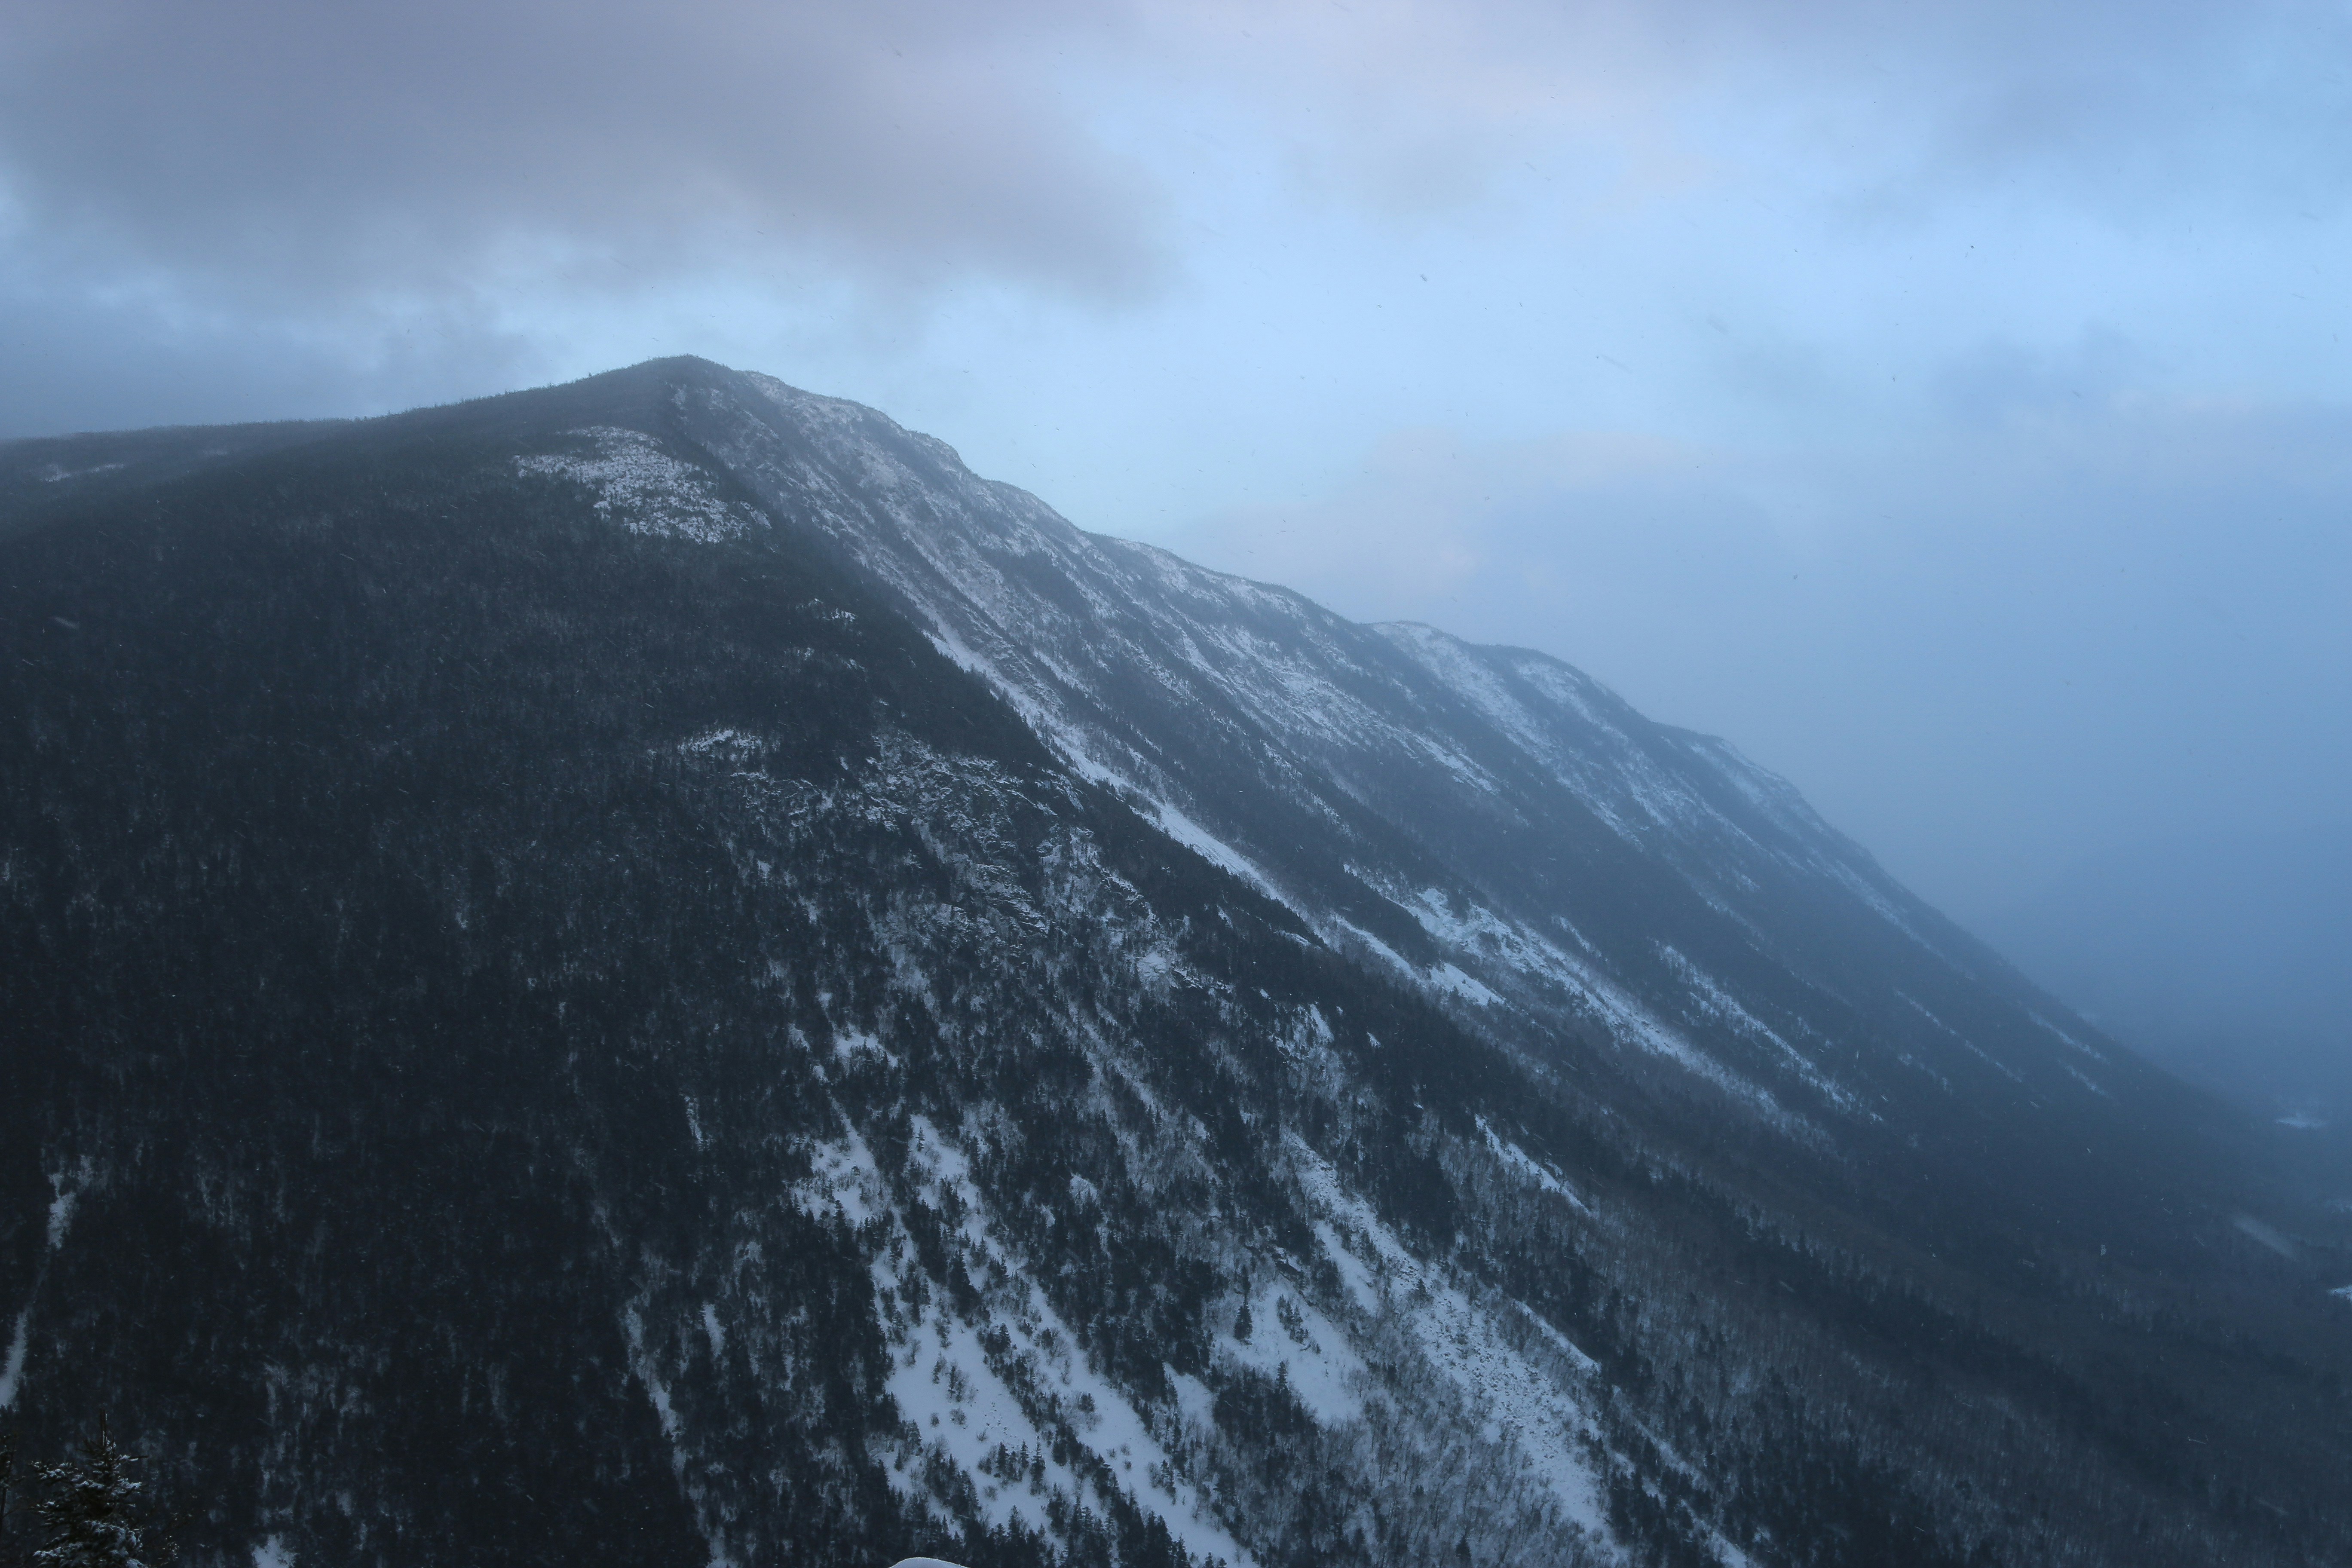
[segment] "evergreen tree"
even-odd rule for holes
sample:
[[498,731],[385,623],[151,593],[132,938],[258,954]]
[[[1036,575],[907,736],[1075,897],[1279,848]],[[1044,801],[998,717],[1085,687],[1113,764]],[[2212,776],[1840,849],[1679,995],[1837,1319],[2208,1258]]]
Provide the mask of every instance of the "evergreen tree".
[[0,1433],[0,1563],[9,1563],[15,1562],[8,1509],[9,1494],[16,1455],[16,1440],[13,1433]]
[[[143,1484],[129,1473],[139,1460],[111,1442],[102,1413],[96,1436],[85,1444],[80,1458],[34,1466],[34,1476],[46,1493],[37,1505],[37,1515],[47,1540],[31,1556],[37,1568],[151,1568],[142,1555],[148,1549],[146,1527],[141,1522]],[[171,1555],[168,1550],[155,1553],[159,1559]]]

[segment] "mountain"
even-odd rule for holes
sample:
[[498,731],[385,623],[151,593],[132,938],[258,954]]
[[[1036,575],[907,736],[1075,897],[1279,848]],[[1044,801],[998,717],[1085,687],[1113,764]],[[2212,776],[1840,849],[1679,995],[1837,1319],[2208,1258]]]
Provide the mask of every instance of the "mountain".
[[365,422],[86,437],[0,447],[0,1012],[9,1068],[0,1115],[0,1417],[47,1453],[107,1410],[203,1562],[879,1563],[926,1552],[968,1563],[2299,1563],[2352,1558],[2340,1481],[2352,1449],[2352,1184],[2282,1152],[2281,1133],[2148,1068],[1907,893],[1781,783],[1718,742],[1652,722],[1557,660],[1407,626],[1353,626],[1296,595],[1083,531],[877,413],[698,361],[670,360],[551,389]]

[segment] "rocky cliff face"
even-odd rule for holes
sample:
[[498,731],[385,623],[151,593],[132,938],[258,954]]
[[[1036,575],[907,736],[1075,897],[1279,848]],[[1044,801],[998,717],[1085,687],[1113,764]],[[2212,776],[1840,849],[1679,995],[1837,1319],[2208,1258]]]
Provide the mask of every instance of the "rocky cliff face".
[[969,1563],[2299,1563],[2352,1550],[2339,1501],[2352,1342],[2343,1219],[2279,1182],[2259,1133],[2144,1067],[2009,972],[1725,744],[1651,723],[1567,666],[1412,626],[1354,626],[1292,595],[1084,532],[875,413],[698,362],[664,362],[565,388],[357,425],[110,437],[0,447],[0,1414],[39,1449],[102,1406],[148,1453],[203,1561],[884,1563],[928,1548]]

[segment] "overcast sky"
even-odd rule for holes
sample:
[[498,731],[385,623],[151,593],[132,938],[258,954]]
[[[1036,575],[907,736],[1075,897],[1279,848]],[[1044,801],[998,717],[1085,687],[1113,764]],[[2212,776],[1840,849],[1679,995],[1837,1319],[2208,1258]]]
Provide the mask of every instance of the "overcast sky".
[[1353,616],[1411,618],[1553,652],[1601,676],[1656,717],[1728,736],[1962,919],[1993,921],[2079,864],[2149,845],[2342,825],[2352,739],[2352,9],[2335,4],[1980,0],[1974,4],[1339,0],[646,5],[639,0],[422,0],[372,7],[264,0],[7,0],[0,37],[0,433],[388,411],[690,352],[876,405],[1092,527],[1302,588]]

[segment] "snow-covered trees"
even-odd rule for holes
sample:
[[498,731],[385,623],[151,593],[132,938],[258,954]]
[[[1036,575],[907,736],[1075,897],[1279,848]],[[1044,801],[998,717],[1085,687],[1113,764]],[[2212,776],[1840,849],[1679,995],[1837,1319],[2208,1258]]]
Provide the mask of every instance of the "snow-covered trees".
[[44,1492],[34,1510],[44,1542],[29,1556],[36,1568],[149,1568],[175,1555],[163,1540],[152,1540],[143,1483],[131,1474],[140,1459],[113,1443],[101,1414],[96,1436],[84,1444],[79,1457],[33,1467],[34,1478]]

